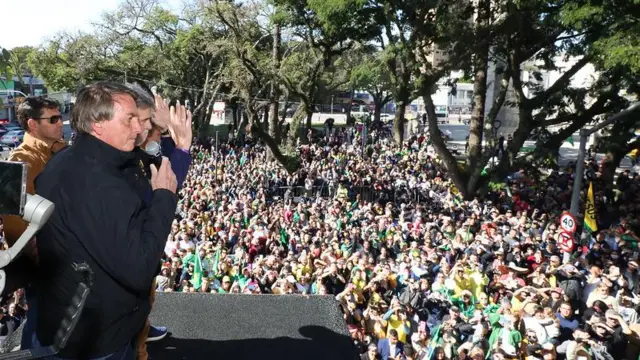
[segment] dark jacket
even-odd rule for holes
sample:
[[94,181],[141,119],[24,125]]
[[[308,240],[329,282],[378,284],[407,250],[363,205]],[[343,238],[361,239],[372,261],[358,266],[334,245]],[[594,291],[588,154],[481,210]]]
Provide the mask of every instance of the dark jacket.
[[[129,167],[124,171],[127,177],[133,176],[133,182],[137,192],[142,198],[146,204],[150,203],[152,196],[152,189],[149,181],[151,177],[151,157],[145,151],[138,147],[133,150],[134,155],[132,161],[138,165]],[[162,155],[168,157],[172,168],[176,176],[178,187],[180,189],[186,177],[192,160],[190,154],[182,150],[176,148],[172,139],[163,137],[161,141]]]
[[72,263],[86,262],[95,274],[95,280],[82,315],[66,347],[59,355],[65,358],[89,358],[103,356],[116,352],[135,338],[143,327],[150,310],[149,298],[151,285],[167,239],[177,204],[177,196],[168,190],[154,190],[150,206],[145,205],[135,188],[130,177],[124,175],[126,169],[137,164],[132,161],[134,154],[122,152],[89,135],[80,135],[73,146],[53,158],[36,181],[36,192],[54,203],[57,209],[39,234],[37,243],[40,262],[36,283],[38,309],[37,338],[45,347],[53,343],[54,335],[80,279],[72,268]]

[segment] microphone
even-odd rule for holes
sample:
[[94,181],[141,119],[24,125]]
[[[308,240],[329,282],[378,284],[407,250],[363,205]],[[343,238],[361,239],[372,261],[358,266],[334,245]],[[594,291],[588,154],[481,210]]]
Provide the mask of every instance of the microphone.
[[146,145],[144,151],[150,156],[151,162],[158,169],[160,168],[162,161],[162,153],[161,148],[158,142],[153,141],[149,141]]

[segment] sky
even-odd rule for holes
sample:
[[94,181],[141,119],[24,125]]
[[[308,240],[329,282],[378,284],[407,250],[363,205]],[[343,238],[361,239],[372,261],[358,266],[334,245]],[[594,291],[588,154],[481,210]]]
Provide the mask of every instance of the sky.
[[[11,0],[0,0],[0,8],[3,15],[0,21],[2,28],[0,32],[0,47],[11,49],[18,46],[37,46],[61,31],[66,30],[75,31],[79,30],[88,31],[92,29],[91,23],[99,21],[102,12],[115,10],[123,0],[25,0],[21,1]],[[178,5],[178,0],[168,0],[163,2],[173,5]]]

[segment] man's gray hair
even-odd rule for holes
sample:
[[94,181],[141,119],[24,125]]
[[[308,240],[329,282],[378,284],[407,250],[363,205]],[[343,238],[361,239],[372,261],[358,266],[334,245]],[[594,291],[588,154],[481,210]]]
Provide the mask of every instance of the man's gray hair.
[[92,130],[92,124],[113,119],[114,113],[114,98],[117,96],[131,96],[134,101],[138,102],[138,95],[126,86],[117,83],[104,81],[84,86],[79,91],[76,97],[76,101],[74,105],[70,122],[72,129],[79,133],[90,133]]
[[137,97],[136,104],[138,108],[145,109],[155,109],[155,102],[154,95],[149,90],[137,83],[126,83],[126,86],[131,90],[136,93]]

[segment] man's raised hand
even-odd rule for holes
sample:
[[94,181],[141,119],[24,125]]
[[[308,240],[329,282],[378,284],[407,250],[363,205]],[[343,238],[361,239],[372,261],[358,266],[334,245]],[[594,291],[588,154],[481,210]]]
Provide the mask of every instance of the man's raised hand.
[[178,101],[175,107],[173,105],[170,109],[170,115],[169,130],[172,138],[176,144],[177,149],[189,150],[191,146],[193,133],[192,132],[192,115],[190,111]]
[[169,126],[171,120],[170,115],[170,109],[168,104],[166,100],[164,100],[160,95],[155,95],[155,107],[154,124],[158,126],[163,130],[166,130]]

